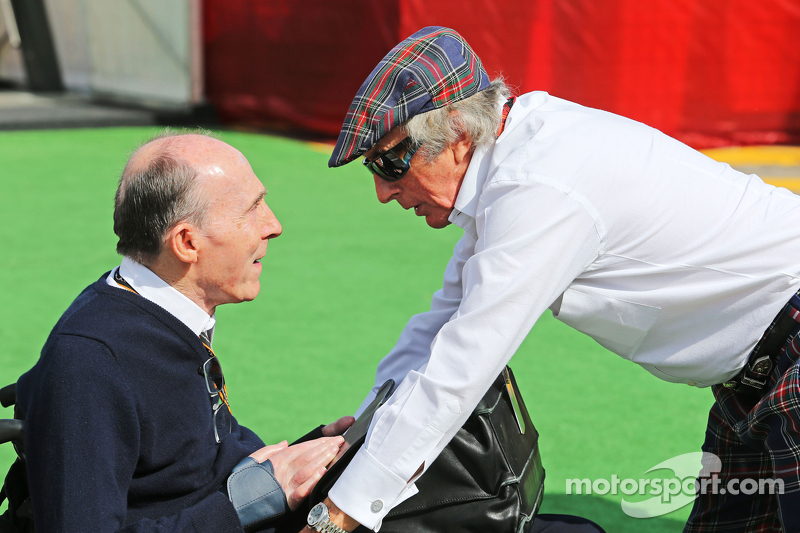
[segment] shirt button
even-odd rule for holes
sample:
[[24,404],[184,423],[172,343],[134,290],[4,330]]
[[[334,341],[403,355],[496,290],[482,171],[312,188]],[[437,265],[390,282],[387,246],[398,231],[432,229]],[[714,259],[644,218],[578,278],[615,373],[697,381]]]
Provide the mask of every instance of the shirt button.
[[687,385],[691,386],[695,386],[698,384],[694,381],[687,381]]
[[383,502],[380,500],[376,500],[372,502],[371,506],[371,510],[373,513],[377,513],[381,511],[383,507]]

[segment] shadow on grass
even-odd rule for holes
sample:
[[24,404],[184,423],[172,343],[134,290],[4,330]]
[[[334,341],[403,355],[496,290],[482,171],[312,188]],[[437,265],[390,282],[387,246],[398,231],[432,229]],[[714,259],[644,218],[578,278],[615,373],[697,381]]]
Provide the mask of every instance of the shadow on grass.
[[539,513],[565,514],[579,516],[594,521],[608,533],[640,533],[644,531],[651,533],[680,533],[683,529],[688,511],[682,509],[661,517],[645,519],[635,519],[624,514],[618,502],[597,496],[583,495],[545,494],[542,507]]

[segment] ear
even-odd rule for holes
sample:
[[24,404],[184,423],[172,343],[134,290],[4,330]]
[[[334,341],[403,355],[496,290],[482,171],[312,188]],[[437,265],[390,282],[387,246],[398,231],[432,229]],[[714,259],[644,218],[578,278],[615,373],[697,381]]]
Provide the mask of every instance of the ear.
[[471,154],[473,147],[472,141],[467,138],[465,134],[462,133],[457,141],[450,146],[453,152],[454,161],[458,167],[470,153]]
[[167,237],[166,246],[178,260],[184,263],[196,263],[198,259],[198,242],[201,235],[197,227],[185,222],[181,222],[169,231]]
[[[450,149],[452,150],[455,164],[458,166],[462,163],[467,155],[471,153],[473,146],[472,141],[462,132],[456,141],[450,145]],[[456,110],[449,110],[448,117],[451,123],[460,121],[458,117],[460,113]]]

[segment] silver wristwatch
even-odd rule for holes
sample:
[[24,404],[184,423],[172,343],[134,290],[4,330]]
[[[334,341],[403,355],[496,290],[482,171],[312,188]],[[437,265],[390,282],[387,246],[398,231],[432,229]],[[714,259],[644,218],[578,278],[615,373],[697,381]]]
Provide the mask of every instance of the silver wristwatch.
[[335,524],[330,519],[329,510],[323,502],[321,502],[312,507],[307,518],[307,522],[310,527],[315,530],[322,533],[347,533],[346,531]]

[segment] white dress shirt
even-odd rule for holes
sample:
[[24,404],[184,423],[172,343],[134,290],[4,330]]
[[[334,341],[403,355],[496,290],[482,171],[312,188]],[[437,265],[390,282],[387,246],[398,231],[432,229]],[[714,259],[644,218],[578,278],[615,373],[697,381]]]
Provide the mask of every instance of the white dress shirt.
[[443,288],[434,294],[430,311],[411,317],[396,346],[378,365],[376,388],[390,377],[400,384],[391,398],[376,414],[365,443],[329,494],[334,503],[365,526],[377,530],[388,511],[416,491],[411,478],[422,464],[427,468],[460,427],[543,312],[550,307],[556,318],[587,334],[609,350],[640,365],[663,380],[705,387],[733,378],[772,319],[800,285],[800,198],[714,161],[658,131],[628,119],[535,92],[517,98],[497,143],[474,153],[449,220],[465,230],[445,271]]
[[[212,342],[215,324],[215,316],[210,316],[201,308],[191,300],[171,286],[146,267],[124,256],[119,268],[120,274],[126,282],[142,296],[164,309],[184,323],[187,327],[197,335],[205,331]],[[105,280],[110,286],[122,288],[114,279],[114,269]]]

